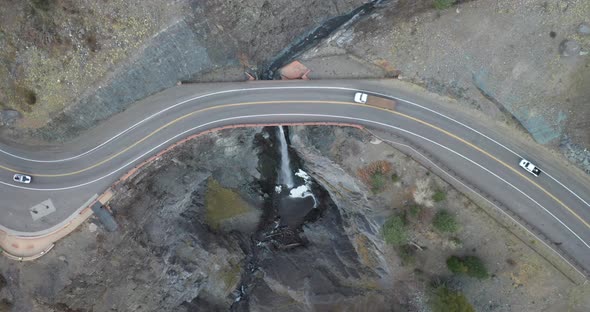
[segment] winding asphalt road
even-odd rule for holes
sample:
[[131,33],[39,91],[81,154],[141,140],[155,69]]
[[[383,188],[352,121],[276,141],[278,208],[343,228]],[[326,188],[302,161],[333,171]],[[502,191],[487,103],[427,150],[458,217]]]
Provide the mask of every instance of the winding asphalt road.
[[[295,82],[263,82],[185,85],[170,89],[138,102],[128,109],[63,145],[21,146],[5,143],[0,146],[0,229],[13,235],[34,236],[49,232],[63,224],[132,167],[179,140],[193,134],[226,125],[313,122],[338,122],[361,125],[367,128],[398,135],[427,151],[453,171],[509,208],[530,224],[540,230],[586,270],[590,272],[590,181],[586,175],[518,132],[490,121],[484,116],[411,92],[391,81],[299,81]],[[398,99],[397,111],[389,111],[352,102],[353,94],[358,90]],[[534,177],[518,167],[520,156],[535,162],[544,171],[540,177]],[[14,183],[11,175],[16,172],[31,174],[34,180],[30,185]]]

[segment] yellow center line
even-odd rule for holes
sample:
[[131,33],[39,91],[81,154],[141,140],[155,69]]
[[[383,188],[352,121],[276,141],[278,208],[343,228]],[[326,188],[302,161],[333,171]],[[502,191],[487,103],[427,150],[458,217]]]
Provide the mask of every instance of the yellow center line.
[[103,160],[88,167],[75,171],[59,174],[34,174],[23,172],[7,167],[0,165],[0,168],[11,172],[28,174],[39,177],[60,177],[74,175],[90,170],[103,164],[115,158],[131,149],[154,135],[164,129],[180,121],[196,114],[211,110],[232,107],[255,105],[286,104],[321,104],[344,105],[366,107],[388,112],[422,124],[438,131],[450,137],[455,139],[489,157],[518,175],[532,184],[558,203],[568,211],[587,227],[590,228],[590,224],[564,203],[546,189],[518,170],[479,147],[452,133],[439,127],[420,119],[409,115],[383,108],[356,103],[337,101],[315,101],[305,100],[303,101],[266,101],[246,102],[225,104],[201,109],[189,113],[173,120],[158,128],[133,144]]
[[154,135],[164,129],[180,121],[196,114],[211,110],[232,107],[252,105],[289,104],[299,103],[330,104],[342,105],[345,104],[351,104],[365,106],[360,104],[354,103],[334,101],[259,101],[257,102],[246,102],[226,104],[217,106],[209,107],[194,111],[173,120],[158,128],[139,140],[122,150],[110,156],[105,159],[90,166],[79,170],[58,174],[35,174],[21,171],[1,165],[0,168],[10,172],[31,175],[37,177],[61,177],[75,175],[90,170],[103,164],[115,158],[131,149]]
[[590,228],[590,224],[564,203],[559,199],[543,187],[529,177],[524,174],[503,161],[492,155],[488,152],[477,146],[456,135],[420,119],[395,111],[389,111],[395,114],[417,122],[423,124],[447,135],[469,146],[492,159],[496,161],[532,184],[542,191],[547,195],[558,203],[568,211],[580,221],[587,227]]

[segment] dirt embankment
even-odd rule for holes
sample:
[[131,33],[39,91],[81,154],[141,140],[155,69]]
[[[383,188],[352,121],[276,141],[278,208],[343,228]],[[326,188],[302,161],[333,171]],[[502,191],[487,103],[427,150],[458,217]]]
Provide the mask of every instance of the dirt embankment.
[[185,6],[180,1],[164,5],[157,1],[112,1],[107,5],[93,1],[61,0],[44,0],[14,1],[2,0],[0,4],[0,45],[3,49],[0,53],[0,108],[18,110],[25,118],[18,123],[23,127],[40,127],[46,124],[48,119],[78,101],[92,89],[96,90],[102,80],[110,74],[127,59],[136,53],[146,41],[180,17]]
[[316,0],[294,1],[270,1],[264,0],[230,1],[211,0],[205,1],[184,0],[172,2],[151,1],[111,1],[106,5],[95,1],[79,0],[44,0],[12,1],[4,0],[0,5],[0,76],[0,109],[8,110],[0,114],[0,123],[4,125],[4,134],[23,139],[23,130],[36,129],[32,133],[35,137],[50,141],[63,141],[120,111],[133,102],[174,85],[180,81],[216,79],[229,80],[243,80],[245,68],[255,70],[288,45],[292,40],[313,29],[329,18],[343,14],[362,4],[361,0],[322,1]]

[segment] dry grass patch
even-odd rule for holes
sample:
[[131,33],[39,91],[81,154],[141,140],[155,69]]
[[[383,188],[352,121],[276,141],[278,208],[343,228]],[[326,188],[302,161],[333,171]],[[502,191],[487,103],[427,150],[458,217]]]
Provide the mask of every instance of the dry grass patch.
[[362,182],[366,184],[370,188],[373,193],[377,193],[383,191],[388,181],[391,177],[392,165],[388,161],[380,160],[371,163],[357,170],[357,175]]
[[416,181],[416,186],[415,190],[413,194],[414,200],[416,203],[426,207],[432,207],[434,203],[432,198],[434,193],[430,186],[430,179],[421,179]]

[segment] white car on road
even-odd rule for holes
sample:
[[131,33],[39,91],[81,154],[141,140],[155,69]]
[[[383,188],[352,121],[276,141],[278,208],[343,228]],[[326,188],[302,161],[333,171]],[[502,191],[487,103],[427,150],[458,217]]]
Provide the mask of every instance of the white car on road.
[[525,159],[521,159],[521,160],[519,163],[520,167],[521,167],[530,173],[536,176],[538,176],[541,174],[541,170],[533,164],[527,160]]
[[32,179],[32,177],[27,175],[21,174],[16,174],[13,176],[13,180],[16,182],[28,184],[31,183]]
[[354,96],[354,102],[362,104],[365,104],[367,101],[368,96],[366,93],[360,92],[356,92]]

